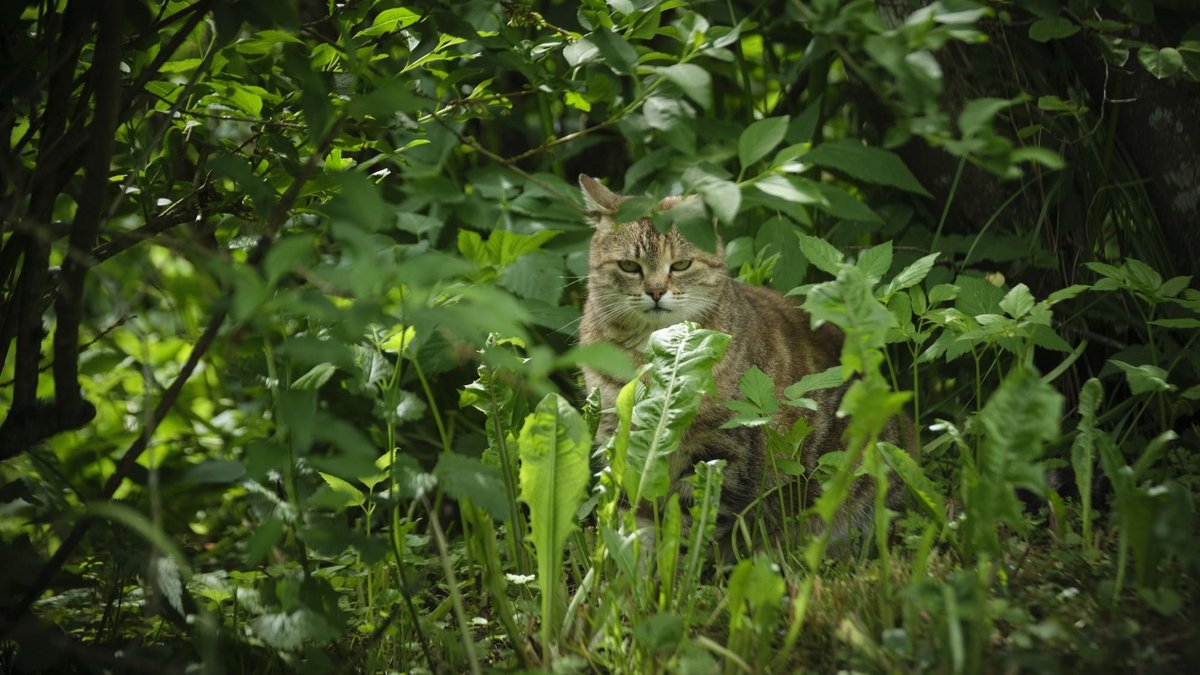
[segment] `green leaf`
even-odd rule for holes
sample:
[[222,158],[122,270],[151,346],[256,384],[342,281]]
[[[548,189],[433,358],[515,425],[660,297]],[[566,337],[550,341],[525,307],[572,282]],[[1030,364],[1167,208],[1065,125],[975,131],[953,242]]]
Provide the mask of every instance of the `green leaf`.
[[[923,281],[932,269],[940,253],[932,253],[916,260],[896,275],[888,285],[884,293],[885,298],[889,297],[898,291],[909,288]],[[950,298],[944,297],[939,293],[936,300],[931,290],[928,300],[930,304],[935,304],[939,301],[943,301]]]
[[302,390],[316,390],[321,388],[332,376],[336,371],[336,367],[333,363],[321,363],[316,365],[306,373],[295,380],[291,385],[293,389]]
[[723,424],[721,428],[731,428],[735,426],[758,426],[770,422],[779,405],[775,395],[775,384],[771,377],[755,366],[753,366],[744,373],[739,382],[739,387],[744,399],[728,401],[724,404],[736,413],[734,418]]
[[1027,161],[1040,164],[1052,170],[1063,170],[1066,166],[1066,162],[1060,154],[1051,149],[1039,146],[1025,146],[1014,150],[1010,155],[1010,161],[1015,163]]
[[1091,520],[1090,516],[1092,492],[1092,482],[1095,469],[1097,446],[1096,435],[1104,433],[1096,427],[1096,418],[1104,393],[1099,379],[1090,378],[1080,390],[1078,407],[1080,416],[1076,437],[1071,448],[1071,463],[1078,491],[1080,496],[1082,512],[1081,516],[1083,539],[1087,548],[1091,548]]
[[968,101],[959,115],[958,120],[959,129],[963,137],[970,137],[991,131],[992,121],[999,112],[1015,104],[1017,99],[979,98]]
[[520,499],[528,505],[530,529],[537,560],[538,583],[541,593],[541,621],[543,638],[549,646],[554,628],[558,626],[559,587],[563,568],[562,557],[568,536],[576,527],[576,511],[583,500],[590,473],[588,461],[590,441],[582,416],[559,395],[551,393],[547,395],[526,419],[519,435],[520,476]]
[[438,478],[438,483],[448,495],[456,499],[469,498],[473,504],[482,508],[497,520],[505,520],[510,515],[504,483],[499,468],[483,464],[480,460],[452,452],[444,452],[439,457],[433,472]]
[[1138,59],[1148,71],[1158,79],[1163,79],[1177,74],[1183,66],[1183,56],[1177,49],[1169,47],[1160,49],[1148,45],[1140,48],[1138,52]]
[[1029,289],[1025,284],[1021,283],[1010,290],[1000,302],[1000,308],[1012,317],[1017,319],[1021,318],[1030,312],[1035,305],[1035,301]]
[[860,256],[856,264],[867,276],[877,282],[886,274],[891,267],[893,256],[891,241],[887,241],[863,252]]
[[812,181],[798,176],[794,181],[799,184],[809,183],[823,198],[816,206],[832,215],[841,219],[883,225],[883,219],[861,200],[840,187],[828,183]]
[[1167,382],[1167,372],[1160,367],[1148,364],[1136,366],[1117,359],[1110,359],[1110,362],[1118,367],[1124,372],[1131,391],[1134,395],[1146,392],[1168,391],[1176,388]]
[[787,131],[789,116],[782,116],[758,120],[749,125],[740,135],[738,141],[738,150],[739,162],[743,170],[764,157],[782,141]]
[[1004,381],[980,412],[979,417],[984,434],[977,465],[969,478],[965,496],[967,519],[967,536],[978,552],[999,553],[997,524],[1004,522],[1021,531],[1025,525],[1015,487],[1022,487],[1041,495],[1044,489],[1044,474],[1040,463],[1045,445],[1058,435],[1063,396],[1047,385],[1031,367],[1017,367]]
[[493,231],[485,242],[480,234],[469,230],[460,230],[458,234],[458,248],[461,254],[481,268],[489,267],[501,269],[511,264],[522,256],[538,250],[548,241],[559,234],[555,231],[545,230],[529,235],[524,235],[504,230]]
[[843,254],[825,240],[798,232],[799,241],[801,250],[805,257],[812,265],[825,272],[834,275],[838,274],[840,264],[844,258]]
[[684,631],[684,624],[682,619],[674,614],[662,612],[653,615],[637,624],[633,630],[634,640],[643,648],[652,653],[668,653],[674,651],[678,646],[683,637]]
[[601,29],[589,35],[589,38],[596,47],[604,61],[615,70],[621,74],[631,76],[636,74],[637,53],[633,47],[619,34],[606,29]]
[[704,329],[693,323],[681,323],[651,333],[646,352],[646,360],[649,365],[649,382],[640,390],[632,411],[632,431],[629,436],[627,464],[623,483],[632,504],[666,496],[669,486],[667,457],[677,449],[683,433],[690,425],[698,410],[704,394],[715,390],[711,369],[723,356],[730,339],[728,335]]
[[1031,25],[1029,31],[1029,36],[1032,40],[1043,43],[1068,37],[1078,32],[1080,28],[1077,24],[1064,17],[1041,18]]
[[854,139],[844,139],[821,144],[797,159],[801,161],[839,171],[853,178],[871,183],[891,186],[927,197],[931,196],[896,154],[879,148],[867,146]]
[[690,98],[706,110],[711,109],[713,104],[712,83],[712,78],[707,70],[697,65],[688,63],[678,63],[658,70],[660,74],[679,87]]
[[877,445],[886,462],[899,477],[908,489],[909,494],[928,516],[942,528],[948,524],[946,513],[945,502],[942,496],[943,489],[926,476],[917,462],[905,451],[889,443],[881,442]]
[[187,484],[228,484],[238,480],[246,475],[245,467],[239,462],[224,460],[207,460],[190,468],[184,475],[183,482]]
[[373,37],[396,31],[407,27],[419,21],[422,16],[406,8],[401,7],[384,10],[376,16],[371,26],[355,34],[355,38],[368,37]]
[[700,193],[705,203],[720,222],[728,225],[733,224],[739,209],[741,201],[741,190],[733,181],[720,181],[709,181],[702,187]]
[[755,182],[754,186],[762,192],[786,201],[801,204],[813,204],[828,207],[828,202],[825,196],[815,187],[816,183],[809,181],[802,182],[783,176],[774,175]]
[[337,639],[341,633],[322,614],[312,609],[304,608],[298,610],[264,614],[252,620],[250,625],[256,635],[272,647],[282,650],[296,650],[307,642],[327,643]]
[[344,509],[353,506],[362,506],[366,500],[363,492],[347,481],[334,475],[322,472],[318,472],[326,484],[339,498],[335,503],[326,502],[326,505]]

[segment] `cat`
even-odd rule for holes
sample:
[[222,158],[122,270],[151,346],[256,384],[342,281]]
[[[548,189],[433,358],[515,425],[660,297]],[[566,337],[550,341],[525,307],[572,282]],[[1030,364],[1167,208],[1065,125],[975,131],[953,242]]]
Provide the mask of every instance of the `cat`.
[[[777,477],[769,465],[766,427],[719,428],[733,416],[722,402],[740,397],[739,380],[754,365],[773,378],[780,400],[784,388],[804,377],[838,365],[843,337],[840,330],[828,323],[813,329],[809,315],[798,307],[795,300],[768,288],[741,284],[729,274],[721,241],[711,253],[694,246],[674,228],[663,235],[646,219],[617,224],[615,217],[624,198],[585,174],[579,180],[594,235],[590,244],[586,299],[580,326],[581,344],[609,342],[625,350],[637,365],[644,363],[644,351],[651,332],[685,320],[732,336],[723,360],[713,368],[716,394],[705,397],[692,426],[683,436],[680,447],[668,457],[672,492],[679,493],[684,514],[692,501],[687,478],[697,462],[722,458],[726,463],[717,523],[718,537],[727,534],[740,515],[766,518],[770,529],[777,529],[790,514],[777,505],[794,502],[795,490],[801,489],[807,505],[820,493],[816,480],[804,486]],[[783,435],[803,416],[812,429],[801,446],[800,460],[810,475],[823,454],[844,449],[840,440],[848,421],[835,415],[846,385],[809,394],[818,403],[815,411],[783,405],[770,428]],[[867,476],[853,482],[851,493],[834,522],[832,541],[844,540],[851,526],[866,530],[872,521],[874,490]],[[624,381],[587,367],[582,369],[588,391],[599,388],[602,410],[610,410]],[[905,447],[911,443],[911,430],[904,419],[892,419],[880,439]],[[596,440],[602,443],[616,431],[615,413],[602,414]],[[686,198],[668,197],[659,202],[658,210],[668,210]],[[899,489],[889,489],[889,507],[898,506]],[[759,497],[771,491],[789,494],[785,499]],[[812,521],[801,529],[812,534],[819,526]],[[640,505],[639,519],[644,521],[646,505]]]

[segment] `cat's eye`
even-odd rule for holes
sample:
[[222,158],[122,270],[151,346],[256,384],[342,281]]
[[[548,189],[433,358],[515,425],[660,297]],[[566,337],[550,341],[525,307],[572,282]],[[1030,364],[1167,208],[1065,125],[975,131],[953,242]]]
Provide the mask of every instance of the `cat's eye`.
[[641,265],[632,260],[622,260],[618,262],[618,267],[623,271],[627,273],[641,273]]
[[671,264],[670,268],[672,271],[681,272],[688,269],[692,265],[692,260],[688,259],[686,260],[678,260]]

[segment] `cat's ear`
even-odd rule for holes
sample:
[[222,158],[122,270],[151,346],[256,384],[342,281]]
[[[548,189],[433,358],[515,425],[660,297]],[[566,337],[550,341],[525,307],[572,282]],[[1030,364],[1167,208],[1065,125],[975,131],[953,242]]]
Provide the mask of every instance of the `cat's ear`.
[[582,194],[589,218],[597,229],[607,229],[612,227],[613,219],[617,212],[622,198],[591,177],[580,173],[579,180]]

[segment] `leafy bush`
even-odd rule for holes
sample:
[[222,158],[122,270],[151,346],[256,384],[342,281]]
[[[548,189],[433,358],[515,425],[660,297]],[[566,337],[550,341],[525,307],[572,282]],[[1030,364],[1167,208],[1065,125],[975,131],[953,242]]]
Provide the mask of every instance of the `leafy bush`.
[[[69,2],[13,5],[4,11],[4,222],[0,247],[0,472],[5,670],[149,669],[478,672],[484,669],[643,672],[931,671],[1137,669],[1177,672],[1196,663],[1197,478],[1200,306],[1196,267],[1193,104],[1200,71],[1200,17],[1179,3],[1020,0],[1010,3],[679,2],[672,0],[435,3]],[[846,452],[830,454],[809,477],[825,488],[808,513],[817,535],[779,536],[743,520],[728,541],[712,541],[723,465],[698,465],[689,506],[667,491],[663,463],[696,410],[729,337],[684,323],[657,333],[640,372],[617,349],[574,345],[591,238],[573,176],[602,175],[628,195],[621,218],[646,216],[662,194],[702,195],[668,216],[698,246],[723,240],[731,270],[745,283],[772,285],[847,335],[841,368],[791,385],[783,402],[747,372],[735,422],[755,425],[815,390],[848,381]],[[877,485],[873,531],[830,552],[835,512],[857,474]],[[580,364],[623,378],[617,436],[591,452],[600,403],[580,387]],[[913,454],[877,440],[889,417],[904,409],[916,425]],[[775,470],[799,476],[800,430],[770,437]],[[652,501],[655,528],[639,537],[631,508]],[[907,492],[904,514],[884,508],[889,488]]]

